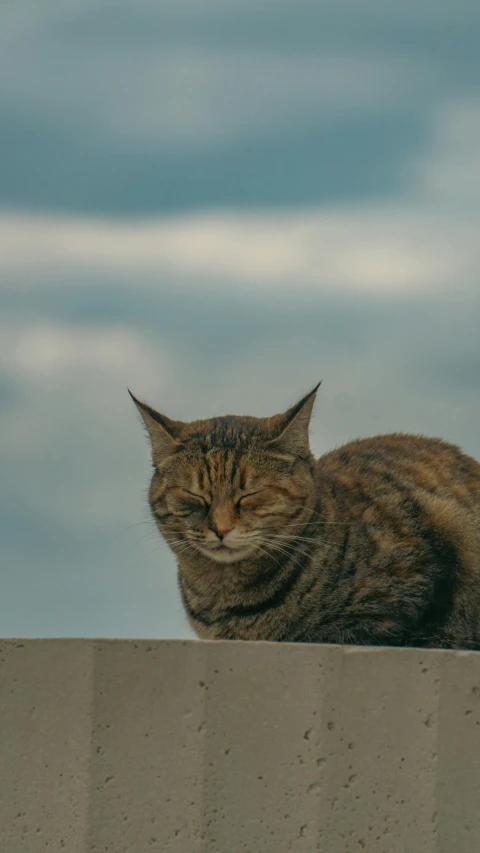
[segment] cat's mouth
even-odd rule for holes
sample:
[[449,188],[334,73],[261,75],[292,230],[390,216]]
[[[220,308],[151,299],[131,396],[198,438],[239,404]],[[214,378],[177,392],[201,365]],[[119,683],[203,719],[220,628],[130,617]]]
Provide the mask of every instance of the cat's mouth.
[[254,547],[251,543],[235,546],[228,546],[220,542],[217,546],[211,547],[204,545],[197,545],[198,550],[203,554],[218,562],[227,563],[235,562],[244,559],[252,554]]

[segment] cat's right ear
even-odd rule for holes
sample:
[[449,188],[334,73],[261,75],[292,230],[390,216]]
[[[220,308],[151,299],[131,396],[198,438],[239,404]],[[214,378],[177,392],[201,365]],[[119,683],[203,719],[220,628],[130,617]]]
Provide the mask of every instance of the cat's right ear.
[[268,419],[269,428],[278,434],[267,442],[267,447],[276,448],[294,456],[305,457],[310,453],[309,442],[309,426],[316,394],[321,383],[320,381],[313,389],[296,404],[284,413]]
[[169,456],[173,454],[180,443],[180,434],[183,424],[170,419],[136,398],[128,388],[127,390],[141,416],[145,427],[148,433],[150,441],[152,453],[152,458],[155,464],[159,465]]

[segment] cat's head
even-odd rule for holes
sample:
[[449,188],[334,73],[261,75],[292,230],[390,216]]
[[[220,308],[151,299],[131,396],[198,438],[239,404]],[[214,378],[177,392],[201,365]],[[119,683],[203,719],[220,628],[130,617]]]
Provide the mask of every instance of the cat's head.
[[309,443],[309,425],[317,387],[284,413],[265,418],[230,415],[186,423],[172,420],[131,395],[141,415],[150,439],[154,469],[149,495],[150,506],[164,537],[176,553],[196,551],[219,563],[232,563],[266,553],[281,555],[305,524],[314,502],[314,490]]

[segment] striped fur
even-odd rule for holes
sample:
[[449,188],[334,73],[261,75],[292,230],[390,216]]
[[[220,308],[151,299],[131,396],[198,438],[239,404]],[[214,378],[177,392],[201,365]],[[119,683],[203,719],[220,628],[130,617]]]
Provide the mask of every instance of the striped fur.
[[439,440],[396,433],[354,441],[315,460],[309,450],[308,430],[316,389],[284,414],[265,419],[230,415],[186,424],[172,420],[134,399],[150,436],[155,468],[148,497],[160,531],[177,556],[180,592],[190,624],[200,638],[465,648],[480,649],[480,465],[456,447]]

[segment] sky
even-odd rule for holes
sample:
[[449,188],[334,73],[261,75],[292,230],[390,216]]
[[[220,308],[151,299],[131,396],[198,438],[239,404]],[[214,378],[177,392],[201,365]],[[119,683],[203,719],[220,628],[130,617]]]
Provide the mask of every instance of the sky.
[[150,520],[146,497],[151,468],[147,443],[126,387],[171,417],[188,420],[228,413],[266,415],[283,411],[322,378],[312,425],[312,448],[317,455],[354,437],[399,430],[442,436],[480,458],[480,56],[478,50],[480,6],[475,0],[368,0],[278,1],[224,0],[117,0],[115,7],[103,0],[8,0],[0,10],[0,636],[189,637],[177,589],[174,560]]

